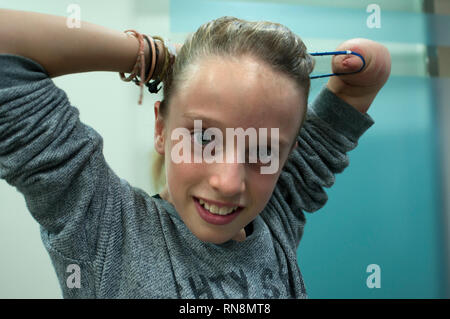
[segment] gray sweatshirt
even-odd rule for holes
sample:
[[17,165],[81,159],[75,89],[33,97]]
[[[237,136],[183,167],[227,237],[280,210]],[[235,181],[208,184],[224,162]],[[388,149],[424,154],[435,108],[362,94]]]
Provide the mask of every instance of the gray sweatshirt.
[[321,208],[328,199],[324,187],[332,186],[336,173],[342,172],[349,163],[347,152],[355,148],[360,137],[374,122],[369,115],[361,113],[340,99],[324,87],[308,110],[307,117],[298,139],[299,147],[292,152],[284,167],[268,204],[246,229],[248,236],[244,242],[229,241],[220,245],[202,242],[189,231],[171,204],[156,195],[152,196],[117,176],[104,160],[102,138],[93,128],[80,122],[78,109],[72,106],[65,92],[56,86],[43,67],[31,59],[11,54],[0,54],[0,177],[23,194],[28,208],[34,218],[40,225],[42,240],[50,256],[65,298],[303,298],[307,296],[296,254],[305,223],[305,212],[313,212]]

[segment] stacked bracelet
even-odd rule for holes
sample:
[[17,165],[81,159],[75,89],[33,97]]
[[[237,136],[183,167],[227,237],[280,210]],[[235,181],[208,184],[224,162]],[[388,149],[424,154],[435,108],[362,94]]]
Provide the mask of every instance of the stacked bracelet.
[[[119,72],[120,78],[124,81],[128,82],[133,80],[137,76],[139,71],[140,77],[139,85],[141,89],[140,96],[138,103],[140,105],[142,104],[143,92],[143,81],[145,74],[145,69],[144,71],[145,66],[144,45],[144,40],[142,35],[138,32],[134,30],[126,30],[125,33],[130,32],[137,38],[139,42],[139,46],[138,55],[134,66],[130,75],[126,78],[123,72]],[[152,66],[154,67],[155,62],[152,58]]]
[[158,88],[159,83],[161,83],[165,78],[168,72],[169,66],[173,64],[175,56],[176,56],[176,51],[172,44],[171,48],[170,46],[170,50],[169,52],[169,47],[164,41],[164,39],[158,36],[154,36],[152,37],[158,40],[163,44],[164,56],[164,63],[159,75],[158,75],[156,80],[152,82],[144,84],[148,87],[149,92],[154,93],[158,93],[161,87]]
[[[152,50],[152,47],[150,41],[146,35],[143,35],[144,38],[148,44],[149,50],[150,50],[149,57],[152,57],[152,53],[153,55],[151,48]],[[149,75],[151,68],[151,63],[148,63],[148,66],[145,74],[145,78],[147,78]],[[157,51],[157,46],[156,48],[156,53]],[[158,54],[155,55],[158,56]],[[156,60],[158,60],[157,58]]]
[[[143,85],[146,85],[151,93],[158,93],[159,90],[158,85],[165,77],[170,64],[174,59],[174,55],[170,56],[168,48],[166,47],[162,38],[157,36],[149,37],[134,30],[126,30],[125,33],[132,32],[133,36],[137,38],[139,42],[139,50],[136,62],[129,76],[125,77],[124,73],[119,72],[121,79],[126,82],[133,81],[135,84],[140,86],[140,97],[138,103],[140,105],[142,104],[143,94]],[[165,55],[164,63],[159,74],[153,82],[149,82],[155,76],[156,66],[159,56],[159,50],[153,38],[154,38],[162,42]],[[147,41],[149,48],[149,62],[145,71],[144,40]]]
[[[161,76],[163,73],[161,70],[160,73],[157,78],[157,79],[152,82],[148,82],[145,84],[147,87],[149,92],[152,93],[158,93],[161,88],[160,86],[158,89],[158,86],[161,81],[162,76]],[[159,59],[159,51],[158,46],[154,46],[156,47],[156,56],[157,62]],[[153,36],[152,38],[155,38],[159,40],[163,43],[163,48],[164,46],[164,41],[161,41],[161,38],[157,36]],[[153,79],[153,74],[152,77]]]

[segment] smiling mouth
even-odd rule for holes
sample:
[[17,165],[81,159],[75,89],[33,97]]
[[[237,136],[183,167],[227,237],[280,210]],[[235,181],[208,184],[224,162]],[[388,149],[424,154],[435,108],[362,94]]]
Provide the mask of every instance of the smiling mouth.
[[229,206],[224,206],[220,207],[216,205],[209,203],[202,199],[195,197],[194,196],[194,200],[203,208],[208,212],[215,215],[221,216],[225,216],[230,215],[243,209],[243,207],[239,206],[233,206],[235,207]]
[[200,199],[193,197],[194,202],[198,213],[201,218],[210,224],[219,225],[226,225],[232,222],[240,213],[245,208],[239,206],[236,210],[235,207],[228,207],[225,209],[231,210],[229,213],[225,210],[217,212],[215,208],[211,208],[211,206],[207,206],[206,203],[200,205]]

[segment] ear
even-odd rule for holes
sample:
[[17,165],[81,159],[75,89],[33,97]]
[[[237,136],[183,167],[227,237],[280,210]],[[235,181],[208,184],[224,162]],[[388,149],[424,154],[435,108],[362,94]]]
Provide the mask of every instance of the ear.
[[164,155],[165,153],[165,135],[164,120],[162,116],[161,117],[160,109],[161,103],[160,101],[156,101],[154,107],[155,118],[154,143],[155,149],[159,154]]

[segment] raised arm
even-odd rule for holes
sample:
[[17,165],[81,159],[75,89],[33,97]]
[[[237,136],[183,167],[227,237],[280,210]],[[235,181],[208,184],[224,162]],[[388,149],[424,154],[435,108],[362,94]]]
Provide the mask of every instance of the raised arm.
[[[106,162],[103,153],[103,139],[93,128],[81,122],[78,109],[72,106],[65,92],[56,86],[51,77],[65,74],[90,71],[130,71],[136,59],[139,41],[122,33],[84,22],[81,29],[68,29],[65,24],[65,18],[37,13],[6,10],[0,10],[0,177],[23,194],[28,209],[34,218],[41,226],[41,237],[55,267],[65,297],[72,296],[93,298],[98,295],[101,286],[103,264],[108,246],[116,244],[110,235],[113,230],[115,238],[123,238],[121,223],[137,212],[134,206],[131,187],[117,176]],[[83,289],[66,289],[66,267],[74,263],[80,266],[83,279]],[[125,193],[130,197],[125,208],[122,200]]]
[[[66,17],[39,13],[34,12],[0,9],[0,53],[8,53],[23,56],[31,59],[43,66],[51,78],[67,74],[94,71],[110,71],[130,73],[136,60],[139,45],[137,40],[132,35],[83,21],[81,28],[69,28],[66,24]],[[158,60],[164,61],[163,51],[160,42],[156,41],[161,53]],[[148,62],[149,47],[145,43],[145,55]],[[155,74],[159,74],[162,63],[157,63],[157,68]]]
[[[291,236],[292,244],[298,244],[301,236],[305,218],[303,212],[314,212],[324,206],[328,198],[324,189],[333,186],[335,179],[335,174],[340,173],[349,165],[349,158],[347,153],[357,147],[359,138],[375,123],[372,118],[366,113],[378,92],[386,82],[390,72],[390,55],[386,48],[380,44],[366,39],[356,39],[344,42],[337,50],[352,50],[364,55],[366,62],[366,67],[362,72],[346,76],[332,77],[308,109],[307,117],[303,127],[297,139],[298,146],[293,150],[284,166],[275,190],[272,202],[275,206],[280,205],[279,212],[289,209],[286,213],[278,217]],[[334,57],[332,67],[334,72],[350,72],[361,69],[361,60],[354,56],[341,57]],[[274,221],[278,219],[272,216],[267,221]]]

